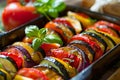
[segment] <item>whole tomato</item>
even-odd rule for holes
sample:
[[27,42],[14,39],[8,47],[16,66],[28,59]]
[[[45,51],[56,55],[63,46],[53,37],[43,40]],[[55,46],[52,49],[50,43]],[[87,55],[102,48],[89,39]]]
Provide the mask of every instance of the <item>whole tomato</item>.
[[12,2],[7,5],[4,9],[2,13],[2,22],[6,31],[8,31],[21,25],[33,19],[34,19],[40,15],[41,14],[37,14],[36,11],[35,7],[31,4],[27,3],[26,5],[21,5],[19,1],[18,3],[16,0],[16,2]]

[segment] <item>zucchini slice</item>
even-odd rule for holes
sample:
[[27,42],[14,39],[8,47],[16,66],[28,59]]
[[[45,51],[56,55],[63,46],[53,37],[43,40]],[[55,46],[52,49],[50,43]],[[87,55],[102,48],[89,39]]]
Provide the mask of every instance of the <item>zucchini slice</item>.
[[66,80],[70,79],[69,75],[65,67],[63,66],[65,65],[63,65],[54,58],[52,57],[45,57],[44,60],[43,59],[40,63],[41,66],[51,66],[56,69],[59,74]]
[[35,65],[36,65],[33,60],[32,61],[30,54],[26,51],[27,50],[20,46],[10,46],[12,45],[8,46],[7,47],[4,51],[8,52],[12,52],[18,54],[23,60],[22,67],[31,67]]
[[97,34],[95,35],[99,35],[103,40],[104,38],[105,43],[106,41],[107,47],[106,51],[110,50],[111,49],[115,46],[115,42],[112,40],[111,39],[111,38],[106,35],[103,34],[92,29],[88,29],[87,32],[91,32]]
[[18,69],[17,70],[17,65],[13,59],[7,56],[1,55],[0,56],[0,64],[1,64],[3,69],[7,71],[12,77],[14,77]]
[[38,65],[33,67],[43,72],[48,78],[48,79],[52,80],[56,80],[61,79],[59,80],[64,80],[62,76],[62,75],[59,74],[57,70],[53,67],[48,65],[44,66],[46,65]]
[[98,43],[104,53],[106,51],[107,45],[105,41],[99,36],[91,32],[90,32],[84,31],[86,32],[80,33],[87,36],[90,36],[91,39]]
[[12,80],[12,79],[9,73],[3,69],[1,67],[0,70],[0,80]]
[[87,31],[83,33],[84,35],[84,33],[89,35],[94,38],[98,40],[99,44],[100,43],[102,44],[100,45],[104,52],[106,51],[107,45],[107,43],[103,40],[105,39],[103,39],[98,35],[94,34],[96,33],[88,32]]

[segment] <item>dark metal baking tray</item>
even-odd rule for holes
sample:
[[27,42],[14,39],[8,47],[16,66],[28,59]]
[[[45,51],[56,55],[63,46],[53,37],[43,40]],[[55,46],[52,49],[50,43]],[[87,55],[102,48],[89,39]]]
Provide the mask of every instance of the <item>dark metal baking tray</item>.
[[[120,61],[119,56],[120,58],[120,44],[117,45],[112,49],[107,52],[100,58],[94,62],[92,64],[82,71],[77,75],[70,80],[100,80],[102,76],[104,76],[105,73],[113,67],[113,65],[119,61]],[[13,43],[13,42],[22,40],[25,35],[24,30],[27,25],[32,25],[34,24],[39,26],[40,27],[44,27],[44,26],[48,20],[43,16],[41,16],[37,18],[33,20],[32,20],[29,22],[20,26],[19,27],[19,28],[14,29],[1,35],[0,36],[0,50],[1,50],[6,46]],[[67,5],[67,7],[64,11],[60,13],[60,16],[65,16],[67,12],[67,11],[82,12],[86,14],[95,19],[100,20],[106,20],[110,22],[116,23],[116,24],[120,25],[120,19],[115,17],[109,16],[108,15],[94,12],[92,12],[88,10],[78,7]]]

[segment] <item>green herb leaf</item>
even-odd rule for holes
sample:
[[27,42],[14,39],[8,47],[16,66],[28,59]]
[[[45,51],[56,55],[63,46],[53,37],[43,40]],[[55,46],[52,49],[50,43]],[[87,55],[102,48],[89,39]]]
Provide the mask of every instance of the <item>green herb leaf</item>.
[[32,46],[34,50],[37,50],[39,48],[43,41],[39,38],[35,38],[32,42]]
[[35,37],[39,36],[39,28],[38,27],[34,25],[29,25],[31,26],[27,26],[25,29],[25,32],[26,36],[31,37]]
[[63,11],[65,9],[66,5],[63,0],[36,0],[34,4],[34,5],[36,8],[38,12],[42,14],[48,18],[50,18],[48,16],[55,18],[58,17],[59,12]]
[[61,39],[58,35],[54,34],[50,34],[48,35],[44,38],[44,42],[51,43],[57,43],[61,45],[63,45],[63,43]]
[[60,37],[57,35],[53,33],[48,33],[50,34],[47,33],[48,29],[47,28],[43,28],[39,29],[38,27],[34,25],[29,25],[31,26],[27,26],[25,30],[25,32],[26,36],[30,37],[34,37],[33,41],[32,42],[32,46],[34,50],[36,50],[40,47],[43,42],[48,43],[57,43],[61,45],[63,45],[63,43]]
[[43,39],[45,38],[47,30],[46,28],[41,28],[38,33],[38,36],[36,37]]

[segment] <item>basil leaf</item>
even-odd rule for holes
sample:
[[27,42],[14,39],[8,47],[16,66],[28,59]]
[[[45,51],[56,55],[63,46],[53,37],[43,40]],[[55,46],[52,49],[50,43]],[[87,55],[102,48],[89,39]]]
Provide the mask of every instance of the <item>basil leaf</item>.
[[37,50],[39,48],[43,41],[39,38],[35,38],[32,42],[32,46],[34,50]]
[[52,18],[58,17],[58,11],[54,9],[49,9],[47,13],[50,15],[48,16],[54,17]]
[[46,35],[47,29],[45,28],[41,28],[39,31],[39,36],[37,36],[41,39],[44,39]]
[[25,32],[26,36],[31,37],[37,37],[39,34],[38,35],[39,29],[38,27],[34,25],[29,25],[31,26],[27,26],[25,29]]
[[46,37],[44,38],[44,42],[51,43],[57,43],[61,45],[63,45],[63,42],[59,36],[55,34],[50,34],[46,35]]
[[58,12],[62,11],[66,8],[66,4],[62,1],[64,0],[55,0],[53,4],[52,3],[52,7],[58,11]]
[[58,17],[58,13],[65,9],[66,6],[63,0],[36,0],[34,3],[35,8],[36,7],[37,12],[42,14],[48,18],[49,20],[48,16],[49,14],[49,16],[54,18]]

